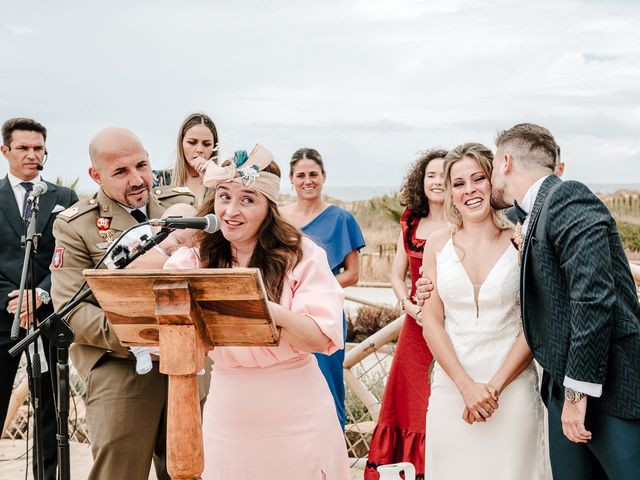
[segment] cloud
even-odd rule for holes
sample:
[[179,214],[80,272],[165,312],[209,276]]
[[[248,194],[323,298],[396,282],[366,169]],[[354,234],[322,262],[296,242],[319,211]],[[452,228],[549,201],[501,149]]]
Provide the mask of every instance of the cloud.
[[[327,159],[331,181],[338,185],[397,185],[419,150],[436,145],[451,147],[470,139],[491,145],[496,132],[524,120],[548,125],[563,146],[563,156],[571,160],[566,175],[591,182],[602,177],[603,145],[620,145],[631,159],[640,112],[639,4],[629,1],[541,0],[537,2],[494,0],[479,2],[468,0],[365,0],[312,2],[239,0],[235,2],[192,1],[179,3],[163,0],[149,4],[116,0],[99,4],[68,0],[61,4],[43,2],[36,15],[25,2],[9,2],[2,13],[15,25],[0,28],[4,62],[0,67],[0,109],[5,117],[28,115],[40,120],[50,129],[48,176],[81,174],[80,189],[89,190],[96,188],[86,174],[88,141],[96,131],[108,125],[124,125],[139,134],[150,152],[155,168],[172,164],[178,125],[191,111],[206,111],[217,122],[225,151],[247,147],[259,141],[270,147],[284,165],[298,146],[316,146]],[[606,172],[614,181],[637,177],[637,165],[632,159]]]
[[9,33],[16,36],[30,36],[37,35],[38,31],[34,28],[26,25],[4,25],[4,29]]

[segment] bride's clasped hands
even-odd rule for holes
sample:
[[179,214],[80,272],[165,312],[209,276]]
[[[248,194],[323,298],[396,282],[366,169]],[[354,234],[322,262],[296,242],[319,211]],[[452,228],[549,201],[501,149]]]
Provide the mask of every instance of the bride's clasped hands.
[[462,419],[470,425],[476,422],[486,422],[499,407],[498,399],[499,395],[498,390],[492,385],[488,383],[479,383],[470,379],[458,388],[465,405],[462,415]]

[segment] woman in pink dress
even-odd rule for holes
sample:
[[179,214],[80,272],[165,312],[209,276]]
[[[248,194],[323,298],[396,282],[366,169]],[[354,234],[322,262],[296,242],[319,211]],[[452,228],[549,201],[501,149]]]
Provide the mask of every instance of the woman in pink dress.
[[220,166],[210,161],[204,178],[206,185],[214,189],[214,195],[205,201],[199,214],[215,213],[221,223],[221,229],[212,235],[202,234],[196,248],[178,250],[164,268],[225,267],[257,267],[261,270],[272,316],[282,332],[278,347],[217,347],[209,354],[213,360],[212,385],[204,410],[203,429],[205,456],[204,480],[249,480],[262,479],[295,480],[348,480],[349,469],[345,443],[330,392],[312,352],[333,353],[343,344],[341,316],[343,305],[343,291],[330,270],[325,252],[281,218],[276,205],[280,181],[280,171],[269,151],[258,144],[249,155],[242,150]]

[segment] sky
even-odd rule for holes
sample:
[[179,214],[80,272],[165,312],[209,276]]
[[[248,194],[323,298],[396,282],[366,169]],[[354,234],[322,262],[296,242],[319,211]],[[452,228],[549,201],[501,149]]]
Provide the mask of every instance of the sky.
[[[478,0],[261,0],[107,1],[109,2],[43,1],[3,2],[0,30],[0,122],[17,115],[35,118],[47,127],[49,159],[43,173],[46,179],[63,178],[67,183],[79,176],[79,190],[88,193],[97,188],[87,173],[89,140],[101,128],[116,125],[131,129],[144,141],[154,168],[166,168],[174,162],[178,127],[186,115],[200,110],[213,117],[221,137],[222,157],[260,142],[272,151],[286,173],[291,154],[301,146],[318,148],[326,162],[327,186],[399,186],[412,161],[426,148],[439,146],[450,148],[467,141],[479,141],[492,147],[497,132],[524,121],[542,124],[554,133],[566,165],[565,177],[591,183],[640,183],[640,2],[632,0],[539,0],[533,1]],[[7,172],[7,160],[0,160],[0,174]]]

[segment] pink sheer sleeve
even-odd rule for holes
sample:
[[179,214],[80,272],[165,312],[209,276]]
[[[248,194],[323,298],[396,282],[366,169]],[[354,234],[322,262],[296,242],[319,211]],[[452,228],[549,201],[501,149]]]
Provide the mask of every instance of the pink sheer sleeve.
[[199,256],[195,248],[181,247],[166,261],[163,268],[166,269],[189,269],[198,268],[200,263]]
[[326,351],[320,353],[330,354],[344,346],[343,323],[344,292],[329,267],[325,251],[311,240],[304,236],[303,241],[304,258],[288,276],[288,288],[286,284],[280,303],[294,312],[305,315],[312,319],[331,341]]

